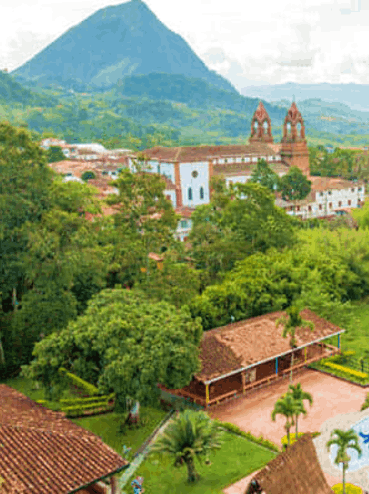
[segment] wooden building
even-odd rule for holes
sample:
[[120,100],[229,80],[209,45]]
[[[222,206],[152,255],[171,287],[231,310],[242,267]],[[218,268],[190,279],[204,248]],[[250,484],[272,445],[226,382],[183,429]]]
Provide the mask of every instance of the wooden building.
[[311,434],[306,434],[285,451],[272,460],[260,471],[253,477],[244,494],[333,494],[333,490],[329,486],[320,465],[312,438]]
[[[322,358],[340,352],[340,336],[344,330],[320,317],[308,309],[301,311],[302,318],[313,322],[314,330],[298,328],[295,335],[296,347],[292,350],[290,346],[290,337],[282,338],[283,326],[276,327],[275,321],[282,316],[284,312],[275,312],[241,321],[205,332],[201,343],[200,358],[202,366],[201,371],[195,375],[189,385],[179,390],[169,390],[159,384],[161,389],[172,394],[186,398],[202,406],[208,407],[238,395],[244,394],[256,387],[263,386],[283,377],[291,370],[291,357],[293,352],[293,369],[296,370]],[[324,341],[333,336],[337,336],[337,347],[328,344]]]

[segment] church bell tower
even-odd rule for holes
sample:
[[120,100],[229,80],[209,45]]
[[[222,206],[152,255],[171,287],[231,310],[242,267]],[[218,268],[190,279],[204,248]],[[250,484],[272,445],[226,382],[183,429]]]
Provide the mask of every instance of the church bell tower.
[[271,120],[261,100],[253,116],[251,124],[251,135],[249,140],[251,144],[257,142],[264,143],[273,143],[273,139],[271,131]]
[[309,154],[305,137],[305,128],[303,119],[294,101],[293,102],[285,118],[283,128],[283,136],[281,142],[281,152],[280,152],[282,160],[290,167],[298,167],[304,174],[308,176],[310,175],[309,161]]

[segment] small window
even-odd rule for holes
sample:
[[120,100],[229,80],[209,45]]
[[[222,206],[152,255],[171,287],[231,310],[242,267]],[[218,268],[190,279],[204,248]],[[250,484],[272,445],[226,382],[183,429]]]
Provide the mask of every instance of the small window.
[[362,187],[359,187],[358,190],[358,192],[361,192],[362,191]]
[[188,190],[188,200],[191,201],[192,201],[193,197],[192,192],[192,190],[191,186]]
[[203,200],[204,198],[204,188],[202,187],[200,187],[200,199]]
[[332,202],[329,203],[329,207],[331,210],[332,206]]
[[228,163],[228,160],[226,159],[224,159],[224,163]]
[[241,162],[245,162],[245,157],[242,157],[241,160]]
[[252,162],[257,162],[258,160],[258,158],[257,157],[253,157],[252,160]]
[[320,192],[319,196],[322,197],[323,197],[323,192]]
[[341,207],[342,205],[342,201],[339,201],[338,203],[338,207]]
[[355,189],[353,188],[352,187],[351,192],[355,192]]
[[308,207],[308,211],[311,212],[312,211],[312,207],[310,204]]
[[323,205],[319,204],[319,210],[322,210],[322,206]]
[[351,206],[351,200],[348,200],[348,206]]
[[181,228],[187,228],[188,224],[187,220],[182,220],[180,223]]
[[245,160],[245,162],[250,162],[250,157],[246,157]]
[[171,200],[171,195],[167,194],[166,197],[167,200]]
[[328,194],[331,195],[332,193],[331,189],[330,191],[329,189]]
[[192,173],[192,177],[195,178],[199,177],[198,176],[198,173],[195,169]]
[[297,209],[297,211],[300,211],[300,206],[298,204]]

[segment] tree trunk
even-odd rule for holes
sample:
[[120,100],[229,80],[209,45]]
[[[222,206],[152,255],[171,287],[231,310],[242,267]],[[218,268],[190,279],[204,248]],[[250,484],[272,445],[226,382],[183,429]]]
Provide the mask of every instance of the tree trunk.
[[343,490],[343,494],[346,494],[345,483],[345,476],[346,466],[346,462],[343,462],[343,480],[342,484]]
[[189,458],[186,462],[188,473],[188,481],[189,483],[193,483],[197,480],[198,476],[195,469],[194,460],[193,458]]
[[296,431],[295,440],[299,439],[298,438],[298,415],[296,415]]
[[286,428],[287,432],[287,437],[288,445],[290,445],[290,427],[288,427]]

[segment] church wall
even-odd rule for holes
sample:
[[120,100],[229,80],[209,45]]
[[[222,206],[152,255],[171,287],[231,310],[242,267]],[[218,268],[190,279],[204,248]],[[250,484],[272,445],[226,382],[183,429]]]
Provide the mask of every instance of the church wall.
[[[206,160],[201,162],[183,163],[180,164],[180,175],[182,195],[182,200],[183,206],[194,207],[200,205],[207,204],[210,202],[209,185],[209,164]],[[200,192],[202,186],[204,195],[202,200],[200,196]],[[192,192],[192,200],[189,196],[189,188]],[[193,172],[197,172],[197,176],[193,177]]]

